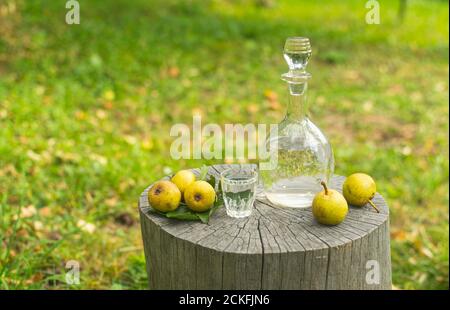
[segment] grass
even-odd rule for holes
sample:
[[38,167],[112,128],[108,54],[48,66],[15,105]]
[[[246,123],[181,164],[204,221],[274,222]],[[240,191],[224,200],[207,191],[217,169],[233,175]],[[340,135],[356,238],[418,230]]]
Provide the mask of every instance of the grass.
[[[70,26],[64,23],[65,1],[45,1],[5,0],[0,6],[0,289],[44,289],[81,288],[142,289],[146,287],[145,265],[136,207],[138,195],[147,185],[163,176],[167,170],[199,166],[203,161],[170,160],[170,127],[175,123],[192,123],[192,113],[203,115],[208,123],[277,123],[284,115],[285,85],[278,77],[287,70],[280,52],[285,37],[302,34],[311,38],[314,51],[310,66],[312,75],[309,98],[311,118],[329,137],[335,151],[336,173],[344,175],[361,170],[372,175],[390,205],[393,284],[399,289],[448,289],[448,246],[449,242],[448,183],[448,3],[444,1],[408,1],[408,11],[402,24],[397,18],[397,1],[381,2],[381,25],[367,25],[364,21],[366,9],[361,1],[265,1],[272,6],[259,5],[260,1],[132,1],[81,1],[81,24]],[[81,267],[81,285],[69,287],[65,282],[65,262],[78,259]],[[268,101],[267,92],[277,96]]]

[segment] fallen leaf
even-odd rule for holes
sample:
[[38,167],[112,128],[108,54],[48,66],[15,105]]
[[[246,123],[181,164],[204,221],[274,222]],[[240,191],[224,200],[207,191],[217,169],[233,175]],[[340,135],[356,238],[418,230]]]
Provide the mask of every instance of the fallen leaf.
[[422,154],[426,156],[428,156],[432,155],[436,153],[436,147],[435,143],[431,138],[427,139],[419,151],[421,155]]
[[135,222],[134,218],[128,213],[122,213],[118,215],[114,219],[116,223],[117,223],[124,226],[129,227],[133,226]]
[[102,137],[98,137],[96,140],[96,145],[102,146],[103,144],[104,146],[104,139]]
[[55,153],[55,157],[60,160],[64,162],[72,162],[76,163],[80,161],[80,155],[75,153],[71,153],[60,151],[59,150]]
[[249,104],[247,107],[247,112],[251,114],[256,114],[259,110],[259,106],[256,104]]
[[108,159],[105,157],[98,154],[93,153],[93,154],[90,155],[91,160],[93,160],[100,164],[100,165],[104,166],[108,163]]
[[447,87],[445,82],[439,82],[435,84],[434,90],[437,92],[442,92],[446,91]]
[[406,156],[407,156],[411,155],[412,151],[411,147],[407,146],[405,146],[401,149],[401,153]]
[[269,108],[272,110],[277,111],[281,109],[282,107],[282,105],[277,101],[269,101]]
[[159,92],[156,90],[152,90],[151,93],[151,97],[153,98],[157,98],[159,96]]
[[108,110],[112,110],[113,109],[113,105],[112,101],[106,101],[103,103],[103,107]]
[[402,230],[396,230],[391,233],[391,238],[398,241],[402,241],[406,240],[407,236],[406,232]]
[[149,117],[149,122],[153,125],[157,125],[161,124],[162,120],[161,116],[157,114],[154,114]]
[[179,76],[180,72],[179,68],[175,66],[171,67],[169,67],[168,72],[167,70],[169,76],[173,78],[175,78]]
[[415,102],[419,102],[419,101],[423,100],[423,94],[417,91],[416,91],[412,93],[411,93],[410,97],[411,101]]
[[6,119],[8,116],[8,111],[3,109],[1,110],[0,111],[0,119]]
[[86,113],[83,111],[82,111],[79,110],[75,112],[75,118],[78,120],[86,120],[87,118],[87,113]]
[[124,135],[123,137],[126,142],[130,145],[135,145],[138,141],[136,137],[129,135]]
[[55,240],[55,241],[63,239],[62,238],[62,237],[60,233],[56,231],[52,231],[48,233],[47,236],[50,240]]
[[2,167],[4,168],[0,168],[0,176],[7,175],[9,175],[15,177],[19,176],[19,174],[16,169],[14,165],[10,164],[9,164],[5,166]]
[[124,192],[131,186],[129,182],[125,181],[121,181],[123,182],[120,182],[119,187],[119,192],[122,193]]
[[412,265],[416,265],[417,264],[417,260],[413,257],[410,257],[408,260],[408,262]]
[[94,198],[92,194],[90,192],[86,192],[85,195],[86,202],[89,204],[92,204],[94,200]]
[[24,238],[29,236],[29,234],[27,230],[24,228],[22,228],[17,231],[17,236]]
[[344,73],[344,78],[350,81],[360,80],[361,78],[360,73],[358,71],[354,70],[349,70]]
[[153,149],[154,144],[153,143],[152,139],[151,138],[147,138],[142,141],[141,146],[144,150],[149,150]]
[[278,96],[277,93],[271,90],[265,90],[264,93],[264,97],[270,101],[276,101],[278,100]]
[[430,249],[424,247],[422,248],[421,249],[421,254],[429,258],[433,258],[433,254]]
[[136,90],[136,93],[140,95],[141,96],[145,96],[147,93],[147,87],[143,86],[142,87],[138,87]]
[[33,223],[33,227],[35,231],[42,231],[44,228],[44,226],[42,222],[38,221],[34,221]]
[[26,284],[31,284],[39,282],[44,278],[43,274],[39,272],[36,273],[30,278],[25,281]]
[[105,205],[109,207],[113,207],[117,205],[118,201],[118,198],[115,196],[112,197],[105,200]]
[[107,117],[107,113],[104,110],[98,109],[96,111],[96,117],[99,119],[104,119]]
[[77,221],[77,227],[86,232],[91,234],[95,231],[96,227],[94,224],[87,222],[81,219]]
[[191,85],[192,87],[192,81],[189,79],[184,79],[181,81],[181,85],[185,87],[186,88],[190,87]]
[[28,150],[27,153],[28,158],[29,158],[34,161],[40,161],[41,159],[41,155],[38,154],[31,150]]
[[323,96],[319,96],[318,98],[317,96],[316,103],[321,105],[325,103],[326,103],[326,98]]
[[37,211],[34,205],[30,205],[26,207],[22,207],[21,210],[19,217],[22,218],[27,218],[31,217],[37,213]]
[[363,105],[363,110],[367,112],[370,112],[373,108],[373,102],[369,100],[368,100],[364,102]]
[[35,92],[38,96],[42,96],[45,92],[45,90],[46,90],[44,86],[40,85],[39,85],[35,87]]
[[420,272],[418,277],[417,281],[422,284],[423,283],[426,281],[427,277],[428,277],[426,273]]
[[401,94],[404,92],[404,88],[399,84],[394,84],[386,91],[387,95],[393,96]]
[[103,92],[102,97],[104,100],[109,101],[113,101],[115,98],[115,94],[113,90],[107,90]]
[[129,247],[124,247],[119,249],[119,252],[126,252],[137,251],[142,250],[142,247],[138,246],[127,246]]

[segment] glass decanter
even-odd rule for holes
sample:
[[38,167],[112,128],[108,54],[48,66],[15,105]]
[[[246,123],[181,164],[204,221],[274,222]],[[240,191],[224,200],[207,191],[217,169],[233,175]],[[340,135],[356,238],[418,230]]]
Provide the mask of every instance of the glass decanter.
[[278,129],[271,132],[266,143],[272,158],[276,159],[272,169],[262,170],[260,165],[260,172],[266,198],[272,203],[279,206],[298,208],[310,207],[315,194],[323,189],[319,183],[323,181],[328,182],[334,171],[334,159],[331,146],[326,137],[316,125],[308,118],[308,114],[306,101],[307,83],[311,76],[306,70],[306,66],[311,55],[311,46],[308,38],[298,37],[287,38],[284,49],[284,57],[289,67],[289,71],[282,75],[282,79],[288,83],[289,95],[289,103],[285,117],[278,125]]

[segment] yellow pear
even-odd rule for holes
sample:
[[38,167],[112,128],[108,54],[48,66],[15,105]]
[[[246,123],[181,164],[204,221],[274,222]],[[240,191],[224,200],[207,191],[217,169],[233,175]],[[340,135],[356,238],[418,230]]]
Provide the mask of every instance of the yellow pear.
[[343,185],[343,194],[348,203],[355,206],[362,207],[368,203],[378,212],[380,211],[371,200],[374,196],[376,192],[376,186],[375,182],[372,177],[366,174],[362,173],[355,173],[347,177]]
[[196,176],[195,175],[192,171],[188,170],[180,170],[172,177],[171,181],[177,186],[181,193],[182,194],[184,193],[186,188],[196,180]]
[[312,211],[314,216],[319,223],[327,225],[336,225],[342,222],[345,218],[348,212],[348,207],[347,203],[345,199],[340,193],[335,190],[327,188],[325,182],[320,182],[324,188],[324,190],[316,194],[312,204]]
[[148,193],[148,199],[151,207],[159,211],[164,212],[172,211],[178,208],[181,198],[181,193],[177,186],[173,183],[169,181],[163,180],[155,183],[150,189]]
[[196,181],[189,185],[186,189],[184,193],[184,198],[188,208],[194,211],[199,212],[203,212],[209,210],[213,205],[215,201],[216,196],[214,188],[206,181]]

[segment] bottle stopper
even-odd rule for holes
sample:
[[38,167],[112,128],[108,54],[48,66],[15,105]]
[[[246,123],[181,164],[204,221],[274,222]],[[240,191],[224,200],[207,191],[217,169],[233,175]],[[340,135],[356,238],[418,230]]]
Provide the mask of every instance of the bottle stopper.
[[289,72],[282,75],[282,79],[290,83],[303,83],[311,77],[310,73],[306,72],[306,67],[310,58],[312,53],[310,41],[308,38],[302,37],[291,37],[286,39],[283,54],[286,62],[289,68]]

